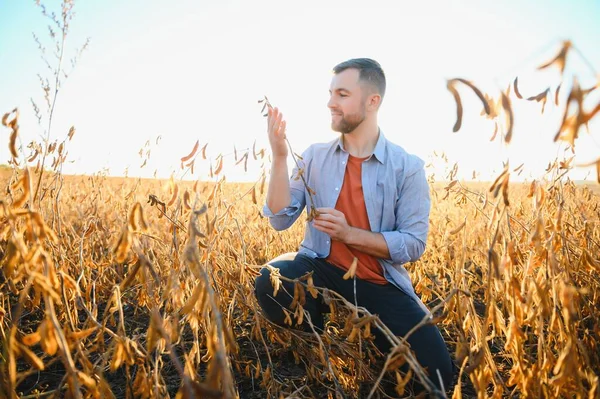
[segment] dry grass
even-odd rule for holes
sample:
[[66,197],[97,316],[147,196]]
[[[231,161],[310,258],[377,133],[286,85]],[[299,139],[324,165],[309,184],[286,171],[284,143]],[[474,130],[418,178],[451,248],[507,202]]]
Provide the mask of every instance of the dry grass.
[[[3,396],[11,397],[20,392],[31,398],[36,389],[62,397],[69,391],[72,397],[163,397],[178,391],[184,397],[320,397],[342,393],[348,397],[366,397],[382,371],[384,359],[370,343],[368,331],[379,322],[329,294],[334,312],[323,337],[280,328],[269,324],[259,313],[253,294],[253,279],[262,264],[281,253],[295,250],[303,234],[301,222],[282,234],[273,231],[259,212],[264,196],[258,185],[191,183],[178,183],[178,196],[173,200],[174,185],[169,181],[89,177],[65,177],[58,205],[49,197],[36,209],[10,206],[28,189],[13,187],[20,177],[5,174],[2,187],[13,186],[12,197],[2,201],[2,284],[0,289]],[[432,184],[431,228],[428,249],[420,261],[409,266],[417,291],[430,306],[440,305],[435,318],[462,369],[460,382],[448,395],[488,397],[561,397],[576,392],[582,397],[597,397],[600,329],[596,316],[599,309],[599,197],[585,187],[551,182],[534,186],[532,197],[529,185],[510,185],[510,208],[490,196],[487,185]],[[166,214],[148,202],[150,194],[168,204]],[[396,372],[383,372],[383,387],[396,384]],[[191,209],[183,205],[187,191]],[[395,358],[395,365],[411,356]]]

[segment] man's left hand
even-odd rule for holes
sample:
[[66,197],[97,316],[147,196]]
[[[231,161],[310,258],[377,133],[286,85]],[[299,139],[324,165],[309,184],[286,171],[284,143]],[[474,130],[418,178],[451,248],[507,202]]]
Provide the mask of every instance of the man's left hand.
[[344,213],[341,212],[333,208],[317,208],[318,216],[313,219],[313,225],[316,229],[329,235],[331,239],[345,243],[348,243],[354,228],[347,223]]

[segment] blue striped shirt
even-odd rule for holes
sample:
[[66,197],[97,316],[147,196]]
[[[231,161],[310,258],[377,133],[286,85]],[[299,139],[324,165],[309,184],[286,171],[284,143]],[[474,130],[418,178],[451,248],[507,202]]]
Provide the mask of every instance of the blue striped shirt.
[[[414,291],[409,275],[403,265],[418,260],[425,250],[429,224],[430,200],[429,187],[426,177],[423,160],[416,156],[408,153],[401,147],[387,140],[381,130],[372,155],[362,163],[362,182],[364,199],[371,230],[382,234],[387,244],[391,259],[379,259],[386,280],[420,302]],[[313,197],[315,208],[324,207],[335,208],[342,186],[349,154],[344,148],[341,136],[331,142],[313,144],[305,150],[298,162],[309,187],[317,193]],[[274,214],[265,203],[262,211],[269,219],[271,225],[277,230],[285,230],[295,222],[305,208],[308,214],[311,205],[309,195],[301,179],[295,179],[298,174],[298,168],[294,167],[290,181],[291,204]],[[307,222],[304,238],[298,252],[311,257],[325,258],[329,255],[331,246],[330,237],[314,228],[312,224]]]

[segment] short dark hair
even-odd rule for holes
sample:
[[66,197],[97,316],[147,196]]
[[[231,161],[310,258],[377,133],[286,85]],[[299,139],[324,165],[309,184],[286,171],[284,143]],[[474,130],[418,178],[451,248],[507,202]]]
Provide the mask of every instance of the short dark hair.
[[367,83],[373,86],[383,98],[385,94],[386,86],[386,78],[380,64],[375,60],[367,58],[355,58],[343,62],[337,65],[333,68],[333,72],[337,75],[347,69],[357,69],[359,72],[359,80]]

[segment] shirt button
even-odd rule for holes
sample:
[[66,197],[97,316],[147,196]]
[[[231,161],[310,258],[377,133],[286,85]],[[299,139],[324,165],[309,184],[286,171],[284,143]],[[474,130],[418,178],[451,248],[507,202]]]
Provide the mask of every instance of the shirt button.
[[328,240],[327,239],[326,244],[329,244],[331,242]]
[[334,189],[337,191],[340,189],[337,187]]
[[344,161],[342,161],[342,165],[345,165],[346,162]]

